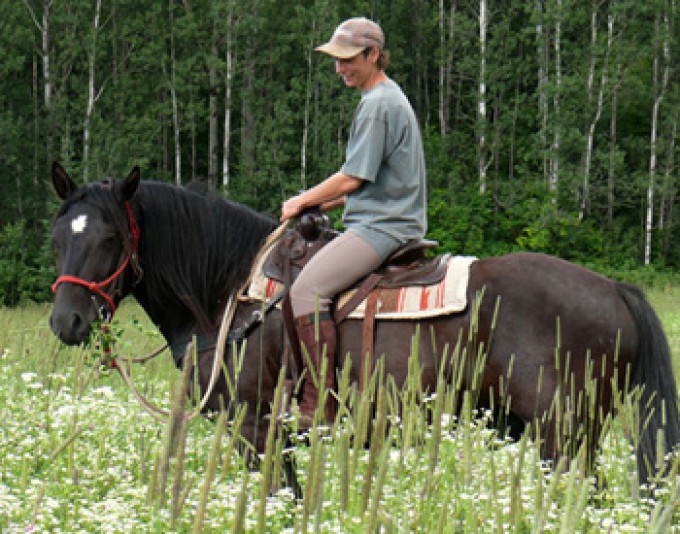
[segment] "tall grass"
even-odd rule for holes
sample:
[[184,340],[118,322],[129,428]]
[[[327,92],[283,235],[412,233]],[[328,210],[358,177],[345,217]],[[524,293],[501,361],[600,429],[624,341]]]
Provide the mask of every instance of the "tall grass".
[[[674,462],[670,475],[647,492],[638,487],[634,453],[626,436],[634,427],[634,406],[629,397],[621,397],[621,415],[612,421],[591,473],[586,473],[583,454],[551,466],[541,460],[538,445],[526,434],[517,443],[509,440],[489,426],[491,412],[477,410],[475,390],[462,391],[440,374],[437,396],[421,390],[416,352],[411,354],[407,387],[402,392],[384,373],[380,361],[362,394],[349,384],[347,366],[341,370],[338,397],[344,401],[340,422],[331,429],[318,428],[295,440],[291,451],[305,496],[297,502],[290,490],[278,486],[285,435],[272,419],[259,472],[249,471],[237,452],[242,410],[233,421],[195,419],[185,425],[184,381],[167,354],[131,371],[135,381],[152,400],[164,406],[174,414],[164,426],[144,413],[113,371],[92,371],[93,355],[88,349],[62,347],[47,329],[48,306],[30,306],[0,311],[0,531],[171,532],[529,532],[663,532],[678,529],[680,496],[679,461]],[[126,303],[116,316],[120,353],[149,354],[163,343],[136,304]],[[680,311],[673,310],[680,288],[651,291],[651,299],[662,318],[676,358],[675,371],[680,368]],[[462,373],[467,363],[483,356],[471,341],[446,350],[450,363]]]

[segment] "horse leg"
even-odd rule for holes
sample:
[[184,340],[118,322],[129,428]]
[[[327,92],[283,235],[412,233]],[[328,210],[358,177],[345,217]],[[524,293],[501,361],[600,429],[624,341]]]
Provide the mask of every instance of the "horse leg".
[[[283,454],[280,460],[280,473],[276,468],[278,463],[274,457],[270,457],[271,464],[269,486],[269,492],[271,496],[281,488],[281,472],[283,476],[283,486],[291,489],[296,499],[303,499],[303,492],[296,473],[296,464],[294,454],[286,450],[292,445],[287,435],[287,431],[283,428],[278,420],[264,419],[255,420],[255,417],[246,417],[240,429],[241,438],[239,442],[238,451],[244,458],[248,469],[252,471],[259,471],[265,475],[265,470],[261,456],[266,459],[267,434],[270,430],[269,425],[277,425],[273,430],[278,435],[274,440],[283,440]],[[285,436],[279,433],[286,433]]]

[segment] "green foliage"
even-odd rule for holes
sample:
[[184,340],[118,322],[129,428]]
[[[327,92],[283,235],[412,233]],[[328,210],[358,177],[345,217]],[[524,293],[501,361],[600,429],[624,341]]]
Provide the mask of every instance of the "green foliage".
[[[443,250],[486,256],[522,249],[541,251],[606,268],[635,269],[643,258],[651,150],[652,112],[657,95],[661,97],[657,125],[654,224],[652,259],[660,269],[680,266],[680,239],[676,227],[679,148],[677,123],[680,98],[677,15],[668,2],[498,2],[491,5],[484,58],[479,40],[479,13],[474,3],[352,0],[341,3],[320,0],[310,3],[214,1],[169,2],[119,0],[103,3],[99,32],[93,30],[94,2],[0,2],[0,189],[0,227],[12,223],[32,230],[23,235],[32,251],[46,247],[43,233],[31,229],[54,213],[48,185],[51,161],[59,158],[74,175],[93,180],[126,174],[132,165],[141,165],[144,178],[175,181],[177,163],[182,184],[208,177],[219,185],[222,162],[229,163],[229,184],[224,195],[276,216],[283,199],[324,179],[342,165],[350,120],[360,94],[345,87],[330,58],[312,50],[328,38],[339,21],[351,16],[372,16],[382,23],[392,60],[387,74],[401,85],[414,106],[422,128],[430,189],[430,237],[440,240]],[[662,96],[653,81],[655,57],[663,70],[664,16],[669,20],[670,80]],[[27,286],[42,281],[28,268],[13,276],[27,277],[26,288],[11,284],[11,294],[41,295]],[[85,161],[85,131],[91,71],[95,95],[89,121],[89,159]],[[480,158],[486,163],[487,194],[479,194]],[[210,147],[217,147],[218,176],[209,176]],[[485,123],[479,114],[481,81],[485,81]],[[226,112],[230,112],[228,153],[224,154]],[[591,129],[592,141],[587,177],[586,156]],[[49,34],[43,42],[43,21],[48,22]],[[558,184],[549,192],[550,178]]]
[[43,301],[50,297],[49,288],[55,278],[55,270],[50,248],[43,232],[28,230],[23,223],[5,224],[0,233],[0,304],[5,305],[13,305],[30,300],[35,301]]

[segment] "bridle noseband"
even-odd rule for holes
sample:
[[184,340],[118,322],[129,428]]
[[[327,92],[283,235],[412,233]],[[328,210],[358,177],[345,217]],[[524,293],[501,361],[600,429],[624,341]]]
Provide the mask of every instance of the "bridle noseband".
[[133,243],[132,247],[128,249],[125,259],[115,272],[105,280],[101,282],[94,282],[88,281],[73,275],[60,275],[51,287],[52,292],[56,292],[59,286],[63,283],[70,283],[82,286],[89,290],[92,293],[99,295],[108,304],[110,312],[110,317],[112,317],[116,309],[116,305],[112,297],[103,290],[121,276],[130,263],[136,275],[136,284],[141,278],[143,273],[138,263],[138,253],[139,241],[141,232],[136,220],[133,209],[130,202],[126,202],[125,207],[127,212],[129,225]]

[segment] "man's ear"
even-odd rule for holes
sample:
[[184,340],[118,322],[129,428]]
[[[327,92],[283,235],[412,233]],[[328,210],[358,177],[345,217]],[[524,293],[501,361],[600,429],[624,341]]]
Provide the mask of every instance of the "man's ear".
[[139,167],[135,166],[124,180],[117,183],[116,190],[118,197],[122,202],[126,202],[132,199],[138,188],[141,179],[141,175]]
[[63,200],[67,198],[77,190],[77,186],[66,171],[59,162],[55,160],[52,166],[52,179],[53,187],[58,196]]

